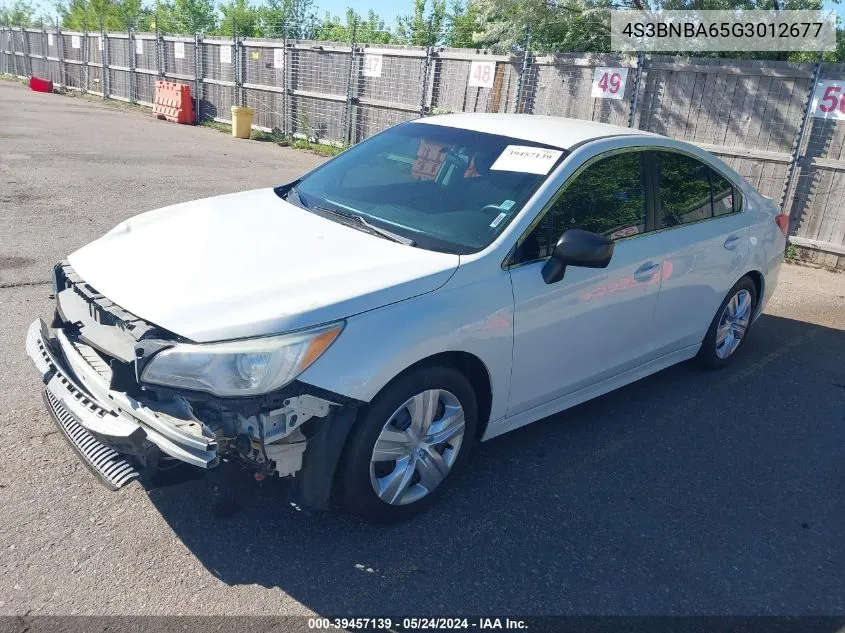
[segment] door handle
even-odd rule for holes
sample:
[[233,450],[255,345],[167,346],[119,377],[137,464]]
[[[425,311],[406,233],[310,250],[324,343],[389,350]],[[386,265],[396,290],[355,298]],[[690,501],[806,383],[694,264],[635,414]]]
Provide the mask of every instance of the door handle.
[[735,250],[740,243],[741,237],[739,236],[730,236],[724,243],[724,247],[729,250]]
[[635,271],[634,278],[639,281],[647,281],[653,278],[660,268],[660,263],[646,262]]

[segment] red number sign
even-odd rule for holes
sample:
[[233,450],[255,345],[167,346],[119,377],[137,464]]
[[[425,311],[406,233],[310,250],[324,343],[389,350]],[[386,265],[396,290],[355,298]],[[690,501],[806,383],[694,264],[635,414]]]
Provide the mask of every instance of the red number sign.
[[474,87],[492,88],[494,83],[495,73],[495,61],[473,61],[471,64],[468,85]]
[[816,85],[813,102],[811,108],[812,115],[817,118],[826,118],[840,120],[845,120],[845,82],[837,80],[819,80]]
[[624,99],[625,85],[627,78],[628,68],[616,68],[600,67],[595,69],[593,82],[592,95],[593,98],[609,99]]

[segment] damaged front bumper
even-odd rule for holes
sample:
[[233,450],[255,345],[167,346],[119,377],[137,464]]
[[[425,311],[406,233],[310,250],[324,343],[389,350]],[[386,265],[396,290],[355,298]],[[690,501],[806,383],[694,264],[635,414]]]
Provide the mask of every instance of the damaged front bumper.
[[[44,380],[44,399],[54,420],[85,463],[113,490],[125,485],[137,474],[132,463],[155,468],[163,460],[176,460],[205,469],[217,466],[223,456],[231,456],[259,473],[293,476],[298,501],[303,505],[320,509],[328,506],[335,471],[345,440],[355,418],[358,403],[339,396],[336,402],[306,393],[302,385],[294,385],[268,399],[266,406],[245,408],[209,399],[192,400],[178,393],[137,392],[137,396],[113,388],[101,354],[74,335],[73,329],[50,328],[40,318],[29,326],[25,348]],[[122,457],[131,456],[132,464]]]
[[52,415],[65,410],[96,439],[119,452],[136,456],[150,455],[153,447],[169,457],[202,468],[215,467],[219,462],[217,439],[199,421],[185,417],[178,417],[152,408],[151,404],[134,398],[128,394],[110,389],[109,383],[85,359],[86,345],[77,341],[71,341],[62,329],[49,329],[42,319],[38,319],[29,326],[26,342],[27,352],[44,380],[47,399]]

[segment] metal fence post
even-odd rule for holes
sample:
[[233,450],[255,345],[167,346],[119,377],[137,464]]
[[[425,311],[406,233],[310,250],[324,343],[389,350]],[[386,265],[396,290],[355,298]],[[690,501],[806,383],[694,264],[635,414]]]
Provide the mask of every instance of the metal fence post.
[[246,55],[246,47],[243,38],[236,40],[235,47],[236,75],[237,93],[238,105],[242,106],[246,106],[246,90],[244,87],[246,72],[246,66],[247,62]]
[[110,95],[110,83],[109,58],[110,56],[108,35],[105,26],[102,14],[100,17],[100,40],[102,44],[101,57],[101,79],[103,99],[108,99]]
[[18,71],[18,66],[16,50],[14,32],[11,26],[9,28],[9,37],[11,54],[13,74],[16,78],[21,75]]
[[80,91],[82,94],[87,93],[90,79],[89,52],[90,45],[89,42],[89,36],[86,23],[84,27],[82,38],[82,65],[82,73],[80,79]]
[[521,64],[518,77],[518,81],[515,99],[515,107],[514,112],[519,113],[521,108],[524,97],[526,76],[528,71],[530,52],[530,30],[527,26],[526,31],[525,42]]
[[155,45],[156,69],[158,79],[163,79],[165,75],[165,58],[164,39],[162,34],[158,32],[158,27],[156,27]]
[[430,110],[430,104],[429,99],[430,93],[429,86],[429,82],[433,60],[433,50],[434,46],[430,44],[426,49],[422,81],[422,91],[420,105],[420,117],[424,117],[428,115]]
[[135,69],[136,64],[135,38],[133,29],[129,26],[127,30],[128,36],[127,40],[129,67],[129,97],[130,103],[136,103],[136,87],[137,81]]
[[233,16],[232,33],[232,68],[234,85],[233,102],[236,105],[243,106],[242,97],[242,86],[240,54],[240,50],[236,27],[236,22]]
[[[797,130],[786,171],[782,190],[778,205],[781,211],[785,213],[790,213],[786,209],[786,203],[791,190],[797,163],[800,157],[801,152],[811,112],[811,106],[816,87],[821,71],[821,52],[818,61],[816,62],[811,82],[806,96],[802,120],[798,130]],[[790,215],[790,225],[788,234],[791,234],[794,228],[793,223],[795,219]]]
[[353,107],[353,103],[357,98],[353,95],[355,78],[357,77],[356,58],[357,20],[354,20],[351,37],[350,60],[350,64],[347,85],[346,106],[345,111],[344,130],[342,142],[348,145],[354,144],[352,119]]
[[288,105],[289,105],[288,84],[289,63],[287,29],[287,24],[284,25],[283,40],[282,87],[282,95],[283,99],[282,103],[283,121],[283,134],[285,138],[289,138],[290,120]]
[[26,76],[32,76],[32,61],[30,57],[30,50],[27,36],[24,26],[20,26],[22,50],[24,57],[24,69]]
[[642,77],[642,73],[644,66],[644,55],[643,51],[639,51],[637,57],[637,63],[635,71],[632,93],[630,104],[629,113],[628,128],[635,127],[635,119],[636,115],[639,91]]
[[45,79],[49,79],[50,75],[48,55],[48,38],[43,19],[41,21],[41,46],[43,62],[43,66],[42,70]]
[[202,101],[201,97],[203,72],[202,69],[202,36],[196,32],[194,35],[194,56],[195,68],[194,73],[195,79],[194,83],[195,109],[195,116],[198,123],[203,120],[202,113]]
[[56,37],[57,49],[62,76],[62,85],[67,88],[68,82],[68,69],[64,51],[64,40],[60,29],[57,25],[56,30]]

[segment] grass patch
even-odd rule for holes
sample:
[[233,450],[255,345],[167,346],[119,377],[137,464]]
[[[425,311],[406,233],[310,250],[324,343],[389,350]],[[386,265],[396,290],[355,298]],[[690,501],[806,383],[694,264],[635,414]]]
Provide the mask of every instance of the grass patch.
[[[250,140],[274,143],[280,146],[311,152],[322,156],[329,157],[335,156],[345,150],[347,146],[335,146],[309,141],[304,139],[285,137],[281,132],[269,132],[261,130],[253,129],[250,135]],[[204,120],[200,122],[200,126],[211,128],[224,133],[231,134],[232,128],[230,124],[223,123],[213,120]]]
[[799,252],[796,246],[791,243],[787,245],[784,256],[786,260],[793,261],[797,261],[799,258]]
[[336,146],[312,142],[303,139],[289,138],[277,142],[281,146],[290,147],[311,152],[322,156],[329,157],[335,156],[347,149],[347,146]]
[[216,130],[223,133],[231,134],[232,129],[232,125],[216,121],[212,119],[204,119],[199,122],[198,125]]
[[0,74],[0,80],[8,81],[9,82],[18,83],[22,85],[28,85],[28,81],[25,79],[21,79],[13,75]]

